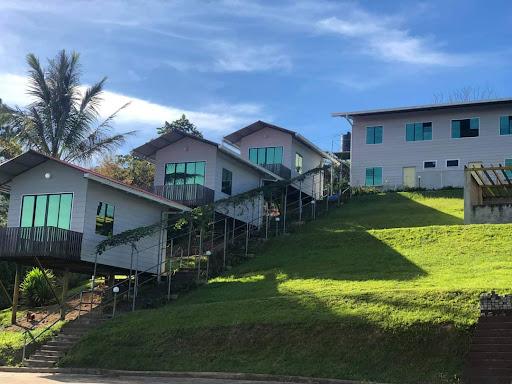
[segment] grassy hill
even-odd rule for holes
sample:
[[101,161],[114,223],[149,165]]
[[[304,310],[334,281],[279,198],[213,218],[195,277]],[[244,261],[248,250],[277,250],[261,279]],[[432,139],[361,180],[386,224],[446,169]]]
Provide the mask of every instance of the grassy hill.
[[166,307],[127,315],[98,329],[80,343],[64,361],[64,365],[150,370],[184,370],[252,372],[410,383],[456,383],[462,371],[463,358],[469,346],[471,331],[478,317],[478,294],[491,289],[502,291],[510,287],[512,244],[510,240],[511,225],[462,225],[463,205],[461,190],[418,193],[392,193],[359,197],[317,221],[307,224],[297,233],[269,241],[257,257]]

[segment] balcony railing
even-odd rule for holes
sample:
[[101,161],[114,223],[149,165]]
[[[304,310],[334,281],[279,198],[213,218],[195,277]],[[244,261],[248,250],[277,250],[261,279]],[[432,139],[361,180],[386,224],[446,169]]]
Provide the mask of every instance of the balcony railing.
[[184,185],[164,185],[154,186],[152,192],[155,194],[170,200],[176,201],[188,206],[199,206],[208,204],[214,201],[214,190],[198,184],[186,184]]
[[80,260],[81,247],[82,241],[82,233],[76,232],[55,227],[8,227],[6,228],[0,228],[0,259],[9,260],[28,257],[55,258],[70,260]]
[[272,172],[285,179],[290,179],[291,177],[291,170],[282,164],[263,164],[259,165],[261,166]]

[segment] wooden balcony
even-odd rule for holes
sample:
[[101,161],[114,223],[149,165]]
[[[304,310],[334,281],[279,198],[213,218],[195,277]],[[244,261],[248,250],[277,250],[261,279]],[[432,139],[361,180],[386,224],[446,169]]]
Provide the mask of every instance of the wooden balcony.
[[198,184],[186,184],[184,185],[164,185],[154,186],[151,192],[155,194],[170,200],[179,202],[185,205],[193,207],[205,205],[214,202],[214,190]]
[[0,228],[0,260],[18,261],[22,262],[36,257],[43,259],[58,259],[62,261],[80,261],[80,257],[82,240],[82,233],[62,229],[55,227],[8,227],[6,228]]
[[285,179],[290,179],[291,177],[291,170],[282,164],[261,164],[259,165],[265,168],[271,172]]

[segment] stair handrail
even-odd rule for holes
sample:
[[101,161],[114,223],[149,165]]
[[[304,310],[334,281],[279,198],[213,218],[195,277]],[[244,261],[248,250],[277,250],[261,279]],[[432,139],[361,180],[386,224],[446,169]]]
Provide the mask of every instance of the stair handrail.
[[[49,317],[53,313],[49,312],[47,315],[40,319],[36,322],[32,324],[30,328],[22,327],[25,331],[23,333],[23,340],[22,361],[24,361],[26,357],[26,350],[28,346],[36,342],[41,336],[47,332],[52,328],[58,323],[62,321],[60,317],[52,323],[46,327],[40,332],[35,336],[31,333],[36,329],[36,327]],[[83,294],[80,292],[78,293],[66,298],[66,300],[71,300],[76,297]],[[74,306],[66,313],[70,313],[77,309],[78,305]],[[27,337],[30,336],[30,339],[27,343]],[[81,310],[81,307],[78,308]]]

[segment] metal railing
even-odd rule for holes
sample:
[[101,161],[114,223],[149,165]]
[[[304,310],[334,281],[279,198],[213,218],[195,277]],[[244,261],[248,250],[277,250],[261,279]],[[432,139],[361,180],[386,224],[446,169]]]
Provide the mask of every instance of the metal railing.
[[214,201],[214,190],[199,184],[184,184],[182,185],[159,185],[152,187],[151,192],[166,199],[180,202],[185,205],[190,206],[197,206],[206,205]]
[[70,260],[79,260],[80,256],[82,239],[82,233],[77,232],[54,227],[9,227],[5,228],[0,228],[0,259],[13,259],[21,257],[32,257],[36,255],[41,258],[48,257]]
[[282,164],[261,164],[259,165],[277,175],[282,177],[285,179],[290,179],[291,177],[291,170]]

